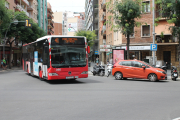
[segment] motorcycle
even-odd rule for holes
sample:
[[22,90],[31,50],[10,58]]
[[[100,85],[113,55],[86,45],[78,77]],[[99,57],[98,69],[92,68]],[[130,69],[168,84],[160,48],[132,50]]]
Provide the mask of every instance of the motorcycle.
[[113,66],[112,64],[107,64],[107,76],[108,78],[110,74],[111,74]]
[[177,77],[178,79],[178,75],[177,68],[174,66],[172,66],[171,71],[171,79],[175,81],[176,81]]
[[91,71],[95,77],[96,73],[97,74],[100,76],[104,76],[105,72],[105,66],[101,65],[96,65],[93,67],[93,71]]

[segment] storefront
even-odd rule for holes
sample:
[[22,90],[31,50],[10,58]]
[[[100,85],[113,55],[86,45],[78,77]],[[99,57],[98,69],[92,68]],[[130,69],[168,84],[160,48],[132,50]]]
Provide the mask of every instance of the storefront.
[[157,60],[161,60],[165,62],[167,62],[168,69],[170,69],[172,65],[173,66],[177,66],[179,65],[178,58],[178,43],[166,43],[162,44],[164,43],[159,43],[158,46],[157,53],[156,51]]
[[[136,59],[139,60],[144,61],[144,58],[145,60],[147,56],[152,56],[152,52],[150,50],[150,45],[148,46],[129,46],[129,59],[133,59],[133,55],[135,55]],[[126,51],[125,50],[126,54],[127,55],[127,47],[126,46],[122,46],[120,47],[116,47],[116,49],[125,49]],[[125,59],[127,59],[127,56],[126,57],[125,55]]]

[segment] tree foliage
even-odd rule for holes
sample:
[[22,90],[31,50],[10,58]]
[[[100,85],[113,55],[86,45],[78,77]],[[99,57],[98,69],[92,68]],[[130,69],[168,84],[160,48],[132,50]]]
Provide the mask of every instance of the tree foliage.
[[[179,37],[179,51],[180,49],[180,0],[156,0],[156,4],[160,7],[159,8],[158,12],[162,13],[162,17],[166,18],[167,22],[171,24],[173,23],[174,25],[169,27],[169,29],[171,32],[173,36],[175,36]],[[157,21],[160,19],[158,18],[156,21]],[[179,53],[179,58],[180,56],[180,51]],[[180,57],[179,59],[179,64],[180,62]]]
[[95,31],[88,31],[80,30],[76,32],[75,31],[75,36],[82,36],[86,37],[88,45],[88,46],[92,47],[94,43],[94,41],[96,37]]
[[5,7],[5,0],[0,0],[0,41],[3,36],[4,31],[7,29],[10,22],[11,15],[9,10]]
[[[116,31],[121,31],[123,35],[125,35],[127,38],[127,59],[129,59],[129,49],[130,39],[129,37],[133,32],[134,27],[138,26],[142,23],[135,21],[139,18],[141,18],[141,2],[138,0],[124,0],[118,1],[120,0],[114,0],[114,4],[112,0],[110,0],[107,4],[108,11],[113,15],[108,17],[109,19],[109,24],[111,24],[113,30]],[[114,25],[112,21],[111,23],[112,18],[115,22],[115,24]]]

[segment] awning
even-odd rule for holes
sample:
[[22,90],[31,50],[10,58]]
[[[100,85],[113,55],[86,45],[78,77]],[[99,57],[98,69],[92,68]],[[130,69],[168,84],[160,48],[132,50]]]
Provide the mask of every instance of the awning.
[[112,54],[112,52],[108,52],[106,55]]
[[155,27],[155,31],[156,35],[161,35],[161,32],[165,33],[163,34],[166,35],[172,35],[169,29],[170,26],[174,26],[174,24],[170,24],[166,21],[161,21],[157,24],[159,25]]

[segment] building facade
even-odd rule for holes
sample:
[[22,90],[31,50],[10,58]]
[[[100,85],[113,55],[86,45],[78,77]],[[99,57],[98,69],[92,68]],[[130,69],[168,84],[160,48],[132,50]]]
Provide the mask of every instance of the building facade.
[[54,22],[54,31],[53,35],[62,35],[62,23]]
[[52,20],[54,16],[53,15],[53,14],[50,3],[48,1],[47,6],[47,11],[48,25],[48,30],[47,34],[50,35],[54,34],[54,21]]
[[86,30],[95,31],[96,35],[96,37],[94,41],[94,45],[91,48],[91,53],[89,55],[89,60],[92,61],[96,61],[94,60],[98,57],[99,59],[99,9],[98,11],[99,5],[99,0],[86,0],[85,3],[85,26]]
[[48,26],[47,11],[47,0],[38,0],[38,24],[40,28],[42,28],[47,34]]

